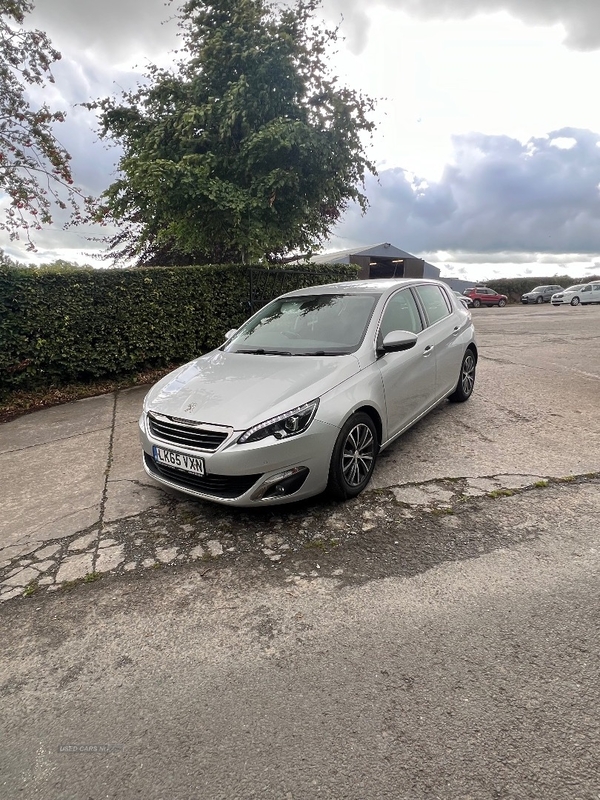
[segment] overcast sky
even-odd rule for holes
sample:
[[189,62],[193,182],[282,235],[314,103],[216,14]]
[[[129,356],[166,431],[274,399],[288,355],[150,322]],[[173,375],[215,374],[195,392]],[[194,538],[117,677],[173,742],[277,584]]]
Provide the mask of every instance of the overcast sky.
[[[330,21],[342,21],[345,41],[331,66],[345,82],[380,99],[377,106],[378,131],[370,151],[380,176],[367,182],[370,210],[364,217],[350,208],[330,243],[333,249],[387,241],[441,266],[444,273],[481,280],[503,274],[582,275],[600,267],[600,111],[593,88],[600,71],[600,3],[589,0],[387,0],[367,7],[363,0],[324,0],[323,15]],[[66,110],[69,117],[58,133],[72,155],[75,180],[91,193],[99,193],[113,180],[117,153],[96,141],[94,116],[76,105],[134,84],[149,59],[167,64],[176,41],[176,25],[167,21],[174,8],[160,0],[39,0],[29,23],[47,31],[64,58],[55,68],[56,84],[44,95],[54,107]],[[36,259],[77,258],[93,249],[82,230],[63,231],[58,226],[37,239],[40,248]],[[9,254],[26,258],[16,245],[0,240]]]

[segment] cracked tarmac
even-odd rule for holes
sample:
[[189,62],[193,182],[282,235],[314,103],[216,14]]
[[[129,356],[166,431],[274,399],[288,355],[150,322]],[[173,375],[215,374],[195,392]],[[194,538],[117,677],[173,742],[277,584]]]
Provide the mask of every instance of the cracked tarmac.
[[246,512],[205,503],[162,490],[147,477],[142,466],[136,425],[146,386],[40,411],[0,427],[0,468],[5,489],[0,500],[0,602],[44,592],[63,590],[108,574],[119,575],[194,562],[207,570],[243,557],[301,580],[325,567],[315,558],[338,546],[350,547],[357,538],[374,551],[396,546],[408,528],[424,533],[440,529],[456,541],[457,557],[469,550],[469,533],[461,530],[461,514],[483,503],[506,503],[513,494],[531,493],[531,516],[513,531],[517,541],[535,528],[536,512],[548,484],[558,489],[563,481],[596,491],[600,472],[600,432],[597,425],[600,393],[600,366],[589,345],[582,351],[580,341],[597,342],[600,309],[480,309],[474,315],[481,350],[475,396],[465,406],[444,403],[381,455],[370,489],[351,502],[336,505],[320,497],[292,506]]

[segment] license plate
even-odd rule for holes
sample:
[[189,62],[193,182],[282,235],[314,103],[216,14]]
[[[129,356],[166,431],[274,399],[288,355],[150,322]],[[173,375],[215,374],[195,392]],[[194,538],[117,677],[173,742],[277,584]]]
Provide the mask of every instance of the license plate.
[[205,467],[203,458],[191,456],[154,445],[153,450],[154,459],[159,463],[199,475],[205,476]]

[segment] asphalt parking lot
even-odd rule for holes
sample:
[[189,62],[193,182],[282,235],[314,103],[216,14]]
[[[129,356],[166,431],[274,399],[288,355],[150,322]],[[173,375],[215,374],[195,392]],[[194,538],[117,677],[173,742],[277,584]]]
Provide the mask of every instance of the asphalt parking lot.
[[600,795],[600,583],[600,442],[597,418],[600,393],[600,308],[552,309],[482,309],[474,313],[481,355],[475,396],[464,406],[443,405],[382,456],[372,488],[350,503],[332,504],[320,498],[296,506],[249,514],[161,493],[140,471],[136,424],[143,388],[33,414],[2,427],[0,464],[8,489],[1,498],[0,797],[28,800],[190,800],[316,800],[597,800]]
[[220,558],[227,562],[248,551],[274,564],[283,563],[312,536],[339,538],[343,533],[373,530],[384,499],[399,520],[425,510],[441,511],[470,496],[526,488],[544,480],[594,474],[600,470],[600,429],[597,424],[600,392],[600,308],[519,307],[474,310],[480,353],[475,394],[467,404],[443,404],[382,454],[369,490],[353,502],[335,506],[320,498],[297,506],[247,514],[165,493],[146,476],[141,466],[136,424],[146,386],[37,412],[1,426],[0,463],[6,489],[0,501],[0,602],[18,598],[25,592],[54,591],[63,585],[101,574],[124,574],[161,565]]

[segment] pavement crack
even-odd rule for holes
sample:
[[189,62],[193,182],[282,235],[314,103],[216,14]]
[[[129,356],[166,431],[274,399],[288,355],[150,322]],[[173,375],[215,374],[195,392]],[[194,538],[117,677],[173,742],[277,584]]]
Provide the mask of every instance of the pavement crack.
[[99,428],[85,431],[69,435],[70,436],[59,437],[50,441],[28,445],[21,447],[0,451],[0,456],[7,454],[20,452],[48,445],[52,445],[58,442],[66,441],[99,432],[107,430],[107,426]]
[[98,541],[94,550],[93,559],[93,568],[95,568],[98,555],[99,544],[103,534],[105,513],[108,496],[108,490],[110,471],[113,462],[116,419],[118,392],[114,392],[114,396],[112,416],[111,429],[109,440],[107,463],[105,471],[105,477],[100,507],[99,532]]
[[455,419],[454,424],[462,428],[467,431],[471,435],[473,435],[479,439],[488,443],[493,444],[494,440],[482,433],[478,428],[463,421],[459,419]]
[[[31,531],[24,537],[15,541],[14,544],[8,546],[20,546],[20,543],[27,543],[38,531],[47,527],[49,523],[56,523],[87,510],[93,509],[96,505],[95,503],[82,508],[78,508],[75,510],[56,518],[51,519],[46,521]],[[63,541],[64,537],[57,536],[55,539],[48,539],[48,543],[53,543],[56,541]]]

